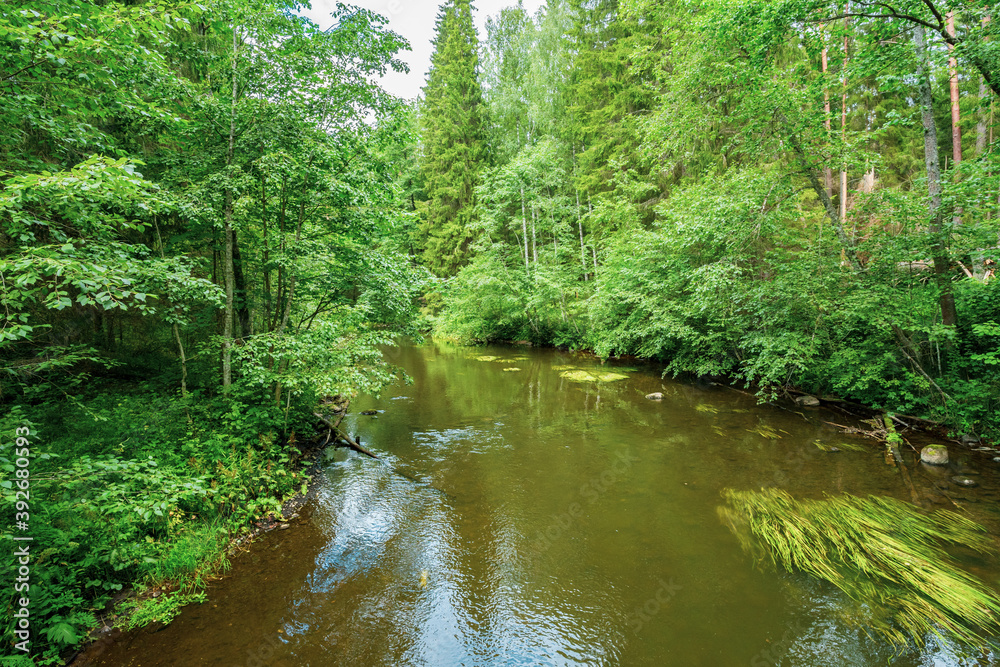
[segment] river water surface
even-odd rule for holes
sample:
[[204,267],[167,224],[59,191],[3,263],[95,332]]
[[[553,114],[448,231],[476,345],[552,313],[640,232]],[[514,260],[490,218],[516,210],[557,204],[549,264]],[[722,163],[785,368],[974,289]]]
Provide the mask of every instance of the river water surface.
[[[391,352],[414,381],[356,401],[346,427],[383,458],[380,462],[342,450],[328,451],[316,495],[290,529],[267,534],[234,560],[230,575],[210,587],[208,603],[189,606],[171,626],[127,634],[89,664],[144,667],[161,665],[382,666],[606,665],[711,667],[781,665],[994,665],[998,656],[964,656],[957,647],[929,640],[925,647],[896,652],[864,634],[863,614],[830,588],[802,576],[756,567],[717,514],[723,488],[782,487],[797,497],[820,497],[825,493],[881,494],[910,499],[898,472],[884,464],[876,443],[847,437],[823,421],[847,419],[825,410],[763,405],[731,388],[661,380],[655,369],[626,369],[627,380],[579,383],[563,376],[568,370],[617,371],[584,355],[522,348],[464,348],[438,342]],[[987,460],[952,448],[953,458],[980,471],[976,490],[950,490],[951,501],[927,490],[933,501],[968,509],[977,520],[997,530],[997,480]],[[966,566],[995,587],[1000,581],[996,559],[963,560]],[[911,466],[919,490],[935,488],[925,472]],[[660,403],[643,397],[654,390],[665,393]],[[374,418],[356,413],[368,408],[381,411]],[[842,451],[826,453],[816,443]]]

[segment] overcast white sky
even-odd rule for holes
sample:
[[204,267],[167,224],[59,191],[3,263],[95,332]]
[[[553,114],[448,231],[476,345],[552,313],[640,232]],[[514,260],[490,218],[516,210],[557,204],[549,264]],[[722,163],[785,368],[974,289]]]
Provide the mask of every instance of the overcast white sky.
[[[346,4],[356,5],[371,10],[388,18],[388,28],[406,38],[410,43],[412,51],[401,53],[399,57],[410,66],[409,74],[390,73],[381,81],[387,91],[405,99],[413,99],[419,95],[429,68],[436,16],[441,2],[437,0],[344,0]],[[474,0],[474,17],[480,40],[485,39],[485,25],[487,17],[498,14],[502,8],[515,5],[518,0]],[[336,0],[311,0],[312,9],[303,13],[323,28],[328,27],[332,22],[330,15],[336,6]],[[543,4],[543,0],[523,0],[524,8],[532,15]]]

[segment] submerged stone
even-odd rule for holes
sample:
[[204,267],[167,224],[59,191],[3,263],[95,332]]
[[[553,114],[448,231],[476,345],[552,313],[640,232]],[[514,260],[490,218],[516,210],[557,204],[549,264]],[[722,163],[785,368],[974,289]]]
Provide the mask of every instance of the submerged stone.
[[932,465],[946,465],[949,461],[948,448],[943,445],[926,445],[921,451],[920,456],[922,462]]
[[651,400],[662,400],[664,395],[660,392],[652,392],[654,393],[647,394],[644,398]]
[[973,479],[969,477],[961,476],[955,476],[951,478],[951,481],[957,485],[967,487],[975,487],[979,484]]

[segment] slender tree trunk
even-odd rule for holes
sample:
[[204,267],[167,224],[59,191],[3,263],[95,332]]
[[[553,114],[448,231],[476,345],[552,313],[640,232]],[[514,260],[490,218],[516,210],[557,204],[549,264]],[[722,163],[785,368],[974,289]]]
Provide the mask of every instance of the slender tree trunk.
[[[831,110],[829,91],[824,84],[824,120],[828,141],[832,135]],[[832,169],[828,164],[824,169],[824,173],[825,187],[828,195],[832,200],[833,194],[833,182]],[[824,45],[821,55],[821,61],[822,71],[824,78],[828,71],[828,48]]]
[[268,332],[270,329],[269,325],[271,320],[272,306],[271,271],[269,266],[270,254],[267,213],[266,175],[262,170],[261,177],[261,216],[263,247],[262,263],[263,275],[264,302],[263,325]]
[[250,309],[242,258],[239,250],[238,237],[234,229],[232,233],[233,241],[233,265],[236,303],[236,316],[240,326],[240,337],[246,338],[252,335],[252,324],[250,314]]
[[[290,320],[293,299],[295,294],[296,276],[293,272],[289,279],[280,323],[275,331],[278,335],[282,334],[287,327]],[[303,181],[295,233],[293,250],[298,248],[300,243],[305,219],[306,197],[308,185],[308,176],[304,176]],[[276,404],[281,407],[282,387],[280,380],[275,382],[275,396]],[[283,361],[277,365],[277,375],[284,373],[287,367],[287,363]],[[312,157],[307,168],[311,167]],[[286,399],[290,400],[290,393]]]
[[233,191],[231,167],[233,162],[235,139],[235,125],[236,103],[238,91],[237,74],[237,60],[238,48],[237,31],[234,17],[234,24],[232,28],[232,64],[231,68],[232,90],[228,144],[226,158],[226,181],[224,219],[224,238],[225,246],[223,264],[225,287],[225,314],[223,326],[222,357],[222,382],[223,392],[228,392],[232,382],[231,362],[234,306],[234,287],[235,281],[233,269],[234,239],[232,223],[233,211]]
[[[287,175],[283,177],[280,193],[280,205],[278,215],[279,236],[278,249],[279,255],[283,258],[286,245],[285,238],[288,199],[287,184]],[[277,286],[273,319],[268,331],[274,332],[278,327],[281,315],[284,310],[283,301],[286,289],[284,261],[278,267]]]
[[538,257],[537,250],[536,223],[536,210],[533,204],[531,208],[532,214],[532,223],[531,227],[532,245],[532,256],[535,268],[537,272]]
[[593,264],[593,273],[595,280],[595,289],[599,291],[600,289],[599,282],[597,278],[598,267],[598,263],[595,246],[591,245],[592,256]]
[[979,90],[980,103],[984,106],[980,110],[978,116],[976,130],[976,153],[977,157],[981,157],[985,155],[986,151],[988,134],[988,128],[987,124],[989,115],[985,107],[985,103],[989,98],[989,92],[984,79],[981,78]]
[[[962,150],[960,101],[957,68],[957,60],[954,55],[954,46],[949,44],[948,48],[950,53],[949,64],[949,83],[953,149],[952,153],[953,167],[956,171],[956,179],[958,169],[962,161]],[[954,38],[956,33],[954,12],[947,12],[947,33]],[[960,209],[956,208],[953,223],[959,226],[962,221]]]
[[[980,79],[979,96],[981,108],[978,116],[976,142],[976,153],[977,157],[981,157],[985,155],[988,143],[988,122],[992,123],[992,100],[985,79],[981,75]],[[991,16],[988,15],[982,19],[982,24],[985,28],[991,20]],[[990,100],[989,109],[987,113],[986,104],[986,100]]]
[[[954,45],[948,45],[950,55],[948,63],[949,69],[949,87],[950,93],[953,153],[953,166],[956,167],[961,163],[962,159],[960,99],[957,70],[957,60],[954,55]],[[947,13],[947,32],[952,37],[956,36],[954,11]]]
[[[186,383],[187,373],[186,356],[178,324],[174,321],[171,326],[178,345],[182,373],[181,380],[181,393],[182,397],[187,396],[187,390]],[[161,259],[165,259],[165,252],[162,238],[155,216],[154,223]]]
[[933,255],[935,274],[940,294],[939,301],[943,325],[954,326],[958,320],[950,277],[950,261],[947,255],[947,245],[942,237],[941,188],[941,177],[936,128],[933,115],[933,96],[929,75],[930,68],[923,26],[917,26],[914,31],[914,37],[918,66],[917,76],[919,89],[919,99],[924,135],[924,151],[928,185],[930,226],[929,231],[934,238],[933,245]]
[[575,146],[575,141],[572,146],[573,172],[574,187],[576,203],[576,208],[579,232],[581,259],[581,264],[584,282],[587,282],[588,278],[582,221],[581,207],[579,190],[576,186],[576,169]]
[[[842,103],[841,126],[842,142],[846,147],[847,103],[847,67],[849,60],[849,38],[846,29],[849,25],[849,19],[845,19],[845,33],[843,41],[842,92]],[[842,168],[840,174],[840,210],[839,215],[841,227],[846,227],[847,207],[847,177],[846,164],[842,162]],[[845,13],[850,13],[850,5],[849,0],[845,6]]]
[[528,242],[526,214],[526,209],[524,197],[524,188],[522,183],[520,188],[520,192],[522,215],[522,236],[524,240],[524,258],[526,275],[530,277]]
[[[591,245],[593,264],[593,272],[595,283],[595,290],[600,290],[600,287],[598,279],[598,263],[597,259],[595,241]],[[588,211],[592,216],[592,211],[593,211],[591,198],[588,191],[587,197],[588,201]],[[593,230],[592,232],[592,238],[593,236]]]
[[862,268],[852,239],[848,237],[842,220],[828,192],[821,182],[816,169],[810,158],[806,153],[798,136],[787,119],[783,114],[779,114],[779,120],[788,128],[786,136],[799,162],[802,174],[807,178],[813,190],[822,204],[827,217],[831,222],[841,245],[843,255],[849,260],[854,269],[860,271]]

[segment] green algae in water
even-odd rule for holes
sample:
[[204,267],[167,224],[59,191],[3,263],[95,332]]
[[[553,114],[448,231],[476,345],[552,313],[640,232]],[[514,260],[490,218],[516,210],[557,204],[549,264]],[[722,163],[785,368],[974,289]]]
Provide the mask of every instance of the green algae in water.
[[696,411],[701,412],[715,414],[719,413],[719,409],[711,405],[702,403],[695,406]]
[[[744,429],[749,432],[758,434],[762,437],[773,440],[781,438],[777,430],[770,426],[762,424],[753,429]],[[787,431],[782,430],[780,431],[787,434]]]
[[900,648],[911,640],[921,646],[928,635],[947,636],[975,647],[985,647],[1000,630],[1000,597],[984,583],[958,567],[943,546],[960,544],[984,554],[995,548],[984,528],[960,515],[942,509],[928,514],[911,505],[888,497],[871,496],[862,498],[845,494],[820,500],[796,500],[783,490],[739,491],[729,489],[722,492],[728,504],[719,508],[720,517],[730,526],[744,548],[760,562],[766,559],[789,571],[800,571],[833,584],[854,601],[866,607],[869,612],[854,622]]
[[502,371],[505,372],[515,372],[523,370],[517,367],[509,367],[507,368],[503,368]]
[[844,442],[839,442],[835,444],[827,444],[820,440],[816,440],[812,443],[819,449],[825,452],[830,452],[838,450],[845,451],[867,451],[867,448],[863,445],[858,443]]
[[486,362],[490,362],[498,360],[498,357],[489,355],[481,355],[473,358],[479,361]]
[[628,375],[618,373],[602,371],[566,370],[560,373],[560,376],[571,381],[578,382],[610,382],[627,379]]

